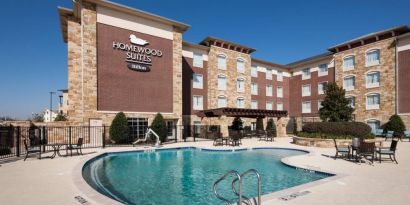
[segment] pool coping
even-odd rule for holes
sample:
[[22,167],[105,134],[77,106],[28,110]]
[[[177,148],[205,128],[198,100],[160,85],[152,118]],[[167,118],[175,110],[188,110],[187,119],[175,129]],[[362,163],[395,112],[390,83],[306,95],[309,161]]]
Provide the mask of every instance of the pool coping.
[[195,149],[214,152],[229,152],[244,151],[262,149],[282,149],[300,151],[305,152],[306,154],[282,158],[281,162],[287,166],[311,172],[315,172],[321,174],[329,175],[328,177],[314,181],[302,184],[278,191],[267,194],[261,196],[263,201],[267,201],[276,199],[297,193],[304,190],[345,177],[347,174],[327,170],[323,170],[319,167],[312,167],[304,165],[301,165],[291,161],[292,158],[303,156],[314,156],[315,151],[297,148],[277,147],[272,146],[256,147],[238,148],[222,149],[197,146],[177,146],[179,147],[165,148],[149,148],[145,147],[141,148],[130,148],[130,150],[109,150],[94,154],[84,158],[74,167],[71,174],[73,183],[85,197],[98,204],[106,204],[121,205],[122,203],[107,196],[99,192],[90,186],[85,180],[82,175],[84,165],[91,160],[106,155],[115,153],[138,152],[154,152],[157,150],[161,151],[168,150]]

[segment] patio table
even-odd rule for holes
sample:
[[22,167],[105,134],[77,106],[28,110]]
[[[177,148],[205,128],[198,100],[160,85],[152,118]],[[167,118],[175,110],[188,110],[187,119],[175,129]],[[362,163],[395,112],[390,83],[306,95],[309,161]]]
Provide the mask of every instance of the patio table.
[[60,148],[63,146],[69,145],[67,144],[60,143],[56,143],[54,144],[46,144],[43,146],[49,146],[53,148],[53,153],[51,157],[52,160],[56,155],[57,155],[61,157],[62,156],[60,152]]

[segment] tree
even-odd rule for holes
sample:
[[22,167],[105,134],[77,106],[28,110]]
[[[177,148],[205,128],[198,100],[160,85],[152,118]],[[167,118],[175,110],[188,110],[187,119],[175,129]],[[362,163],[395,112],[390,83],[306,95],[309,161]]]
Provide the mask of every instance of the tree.
[[352,120],[352,113],[354,112],[354,108],[350,107],[350,100],[345,98],[345,90],[337,85],[337,84],[333,82],[329,83],[325,87],[325,97],[322,103],[322,107],[319,111],[320,117],[322,121],[335,122],[348,121]]
[[232,122],[232,127],[231,125],[232,130],[243,130],[243,121],[239,118],[241,117],[235,117],[233,121]]
[[390,117],[388,122],[385,124],[384,129],[385,133],[387,131],[394,131],[394,132],[399,134],[403,134],[404,131],[406,131],[406,128],[400,116],[396,114],[395,114]]
[[256,121],[256,130],[264,130],[263,122],[263,118],[259,117],[258,117]]
[[36,122],[44,122],[44,114],[42,113],[33,113],[31,120],[31,121]]
[[[165,142],[167,138],[167,130],[166,123],[162,115],[163,114],[158,113],[157,114],[154,119],[152,123],[150,128],[158,135],[161,142]],[[156,136],[151,135],[152,140],[157,140],[153,138]]]
[[109,132],[110,136],[110,139],[116,143],[126,143],[129,135],[129,130],[127,118],[123,112],[118,112],[112,122]]
[[275,129],[276,131],[276,127],[273,119],[271,118],[270,118],[267,123],[266,130],[274,130]]
[[58,113],[58,114],[54,120],[55,121],[66,121],[67,120],[66,116],[62,113]]

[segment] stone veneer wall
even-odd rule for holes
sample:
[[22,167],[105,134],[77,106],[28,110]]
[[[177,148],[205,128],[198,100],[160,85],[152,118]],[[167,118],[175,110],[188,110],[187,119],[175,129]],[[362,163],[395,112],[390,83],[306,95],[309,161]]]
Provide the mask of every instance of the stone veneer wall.
[[[395,113],[396,106],[395,94],[396,96],[395,81],[395,53],[394,38],[378,42],[341,52],[335,54],[335,72],[336,81],[339,86],[343,86],[343,80],[344,76],[352,75],[356,75],[356,85],[354,91],[346,91],[346,95],[351,95],[356,97],[355,108],[355,113],[356,121],[360,121],[365,122],[369,119],[377,119],[383,124],[387,122],[390,116]],[[367,49],[378,48],[380,49],[380,64],[378,65],[367,67],[365,65],[365,55]],[[374,88],[366,88],[366,71],[380,71],[380,87]],[[380,109],[374,110],[366,110],[366,93],[380,93]],[[354,53],[355,57],[355,66],[354,70],[347,71],[343,71],[343,57]]]

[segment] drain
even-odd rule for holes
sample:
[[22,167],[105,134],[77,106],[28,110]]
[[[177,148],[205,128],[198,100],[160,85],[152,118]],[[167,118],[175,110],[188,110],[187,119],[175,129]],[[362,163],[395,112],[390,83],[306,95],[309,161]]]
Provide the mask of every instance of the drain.
[[92,204],[87,201],[87,200],[80,196],[76,196],[74,197],[80,204],[85,205],[89,205]]
[[306,195],[312,192],[308,191],[302,191],[304,192],[300,192],[292,193],[292,194],[281,197],[279,199],[283,201],[288,201],[296,198],[302,196]]

